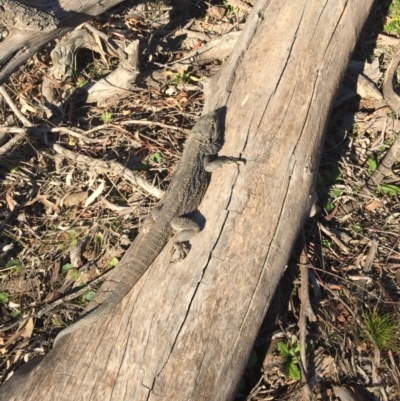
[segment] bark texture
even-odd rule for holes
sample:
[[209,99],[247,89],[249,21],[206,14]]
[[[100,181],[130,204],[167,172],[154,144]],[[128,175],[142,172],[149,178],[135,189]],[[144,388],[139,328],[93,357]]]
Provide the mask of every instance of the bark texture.
[[[17,401],[84,400],[120,401],[145,400],[219,401],[232,399],[256,335],[287,262],[298,233],[310,210],[313,188],[325,127],[333,100],[360,32],[374,0],[299,0],[295,2],[276,0],[258,0],[232,55],[210,87],[204,112],[217,108],[226,110],[226,143],[221,154],[241,156],[247,160],[246,166],[216,172],[200,209],[206,223],[203,231],[191,241],[192,248],[184,262],[169,265],[171,245],[167,246],[137,286],[108,319],[70,336],[27,375],[7,382],[0,390],[3,398]],[[112,290],[112,278],[102,286],[102,293]]]

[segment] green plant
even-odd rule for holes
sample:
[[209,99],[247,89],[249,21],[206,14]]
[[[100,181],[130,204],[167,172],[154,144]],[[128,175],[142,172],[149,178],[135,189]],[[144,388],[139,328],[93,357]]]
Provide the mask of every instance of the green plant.
[[393,196],[400,195],[400,187],[397,186],[393,184],[379,184],[377,187],[376,191],[378,194],[381,193],[385,194],[389,196]]
[[112,116],[112,114],[108,112],[104,111],[106,112],[103,112],[101,116],[101,120],[105,123],[107,123],[111,120]]
[[118,266],[117,265],[119,261],[117,257],[113,257],[108,260],[108,264],[111,268],[112,267]]
[[322,239],[322,246],[326,248],[330,249],[332,245],[332,242],[327,239]]
[[154,162],[157,163],[161,163],[162,159],[162,157],[160,153],[155,153],[151,155],[150,154],[149,160]]
[[368,164],[368,171],[371,176],[374,173],[378,166],[378,164],[375,158],[373,157],[369,157],[367,162]]
[[77,88],[81,88],[85,86],[88,82],[88,81],[83,78],[78,78],[76,81],[76,86]]
[[98,232],[94,238],[94,240],[95,244],[99,246],[100,248],[103,244],[104,238],[102,234],[103,233]]
[[18,317],[21,313],[21,311],[17,309],[14,309],[11,313],[12,318],[14,318]]
[[17,273],[23,270],[23,265],[19,259],[16,259],[12,258],[8,260],[5,265],[5,269],[2,269],[2,271],[6,270],[10,270],[13,272]]
[[95,295],[97,293],[94,291],[88,291],[84,293],[84,299],[88,301],[91,301]]
[[228,15],[236,15],[238,11],[238,8],[231,5],[226,1],[223,1],[223,5],[224,7],[227,11]]
[[111,225],[111,229],[115,232],[119,232],[120,228],[121,230],[122,225],[122,221],[120,220],[114,220],[116,221],[112,221]]
[[68,278],[73,280],[74,281],[78,280],[78,279],[80,276],[80,272],[76,269],[70,269],[67,274]]
[[53,325],[57,326],[61,326],[63,325],[63,321],[62,320],[58,315],[54,315],[53,320],[52,318]]
[[193,79],[190,74],[191,73],[186,72],[182,72],[174,75],[173,82],[174,83],[177,85],[185,83],[187,83],[191,80]]
[[63,274],[64,273],[65,273],[69,271],[72,267],[73,266],[69,263],[65,263],[62,267],[61,269]]
[[397,340],[400,330],[400,326],[399,322],[392,318],[390,314],[380,315],[376,312],[370,313],[364,313],[363,318],[366,332],[361,332],[361,337],[366,341],[368,341],[370,335],[378,347],[383,350],[396,350],[398,347],[398,340]]
[[0,304],[6,304],[9,300],[9,296],[8,292],[3,292],[5,291],[1,292],[0,293]]
[[358,233],[362,232],[362,227],[360,223],[358,222],[356,222],[353,226],[354,231]]
[[390,34],[395,34],[400,35],[400,0],[393,0],[390,6],[389,11],[389,18],[388,22],[384,25],[384,31]]
[[297,362],[300,357],[300,344],[295,345],[293,342],[289,347],[284,343],[280,341],[277,345],[278,350],[281,354],[283,356],[285,369],[285,375],[289,377],[289,376],[298,381],[301,377],[300,370],[298,366],[298,362]]

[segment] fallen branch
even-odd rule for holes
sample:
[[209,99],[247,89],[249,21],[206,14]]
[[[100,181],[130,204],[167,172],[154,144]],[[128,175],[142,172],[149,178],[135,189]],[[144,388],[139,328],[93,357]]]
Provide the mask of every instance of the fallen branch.
[[133,184],[141,188],[153,196],[159,199],[161,198],[164,192],[160,189],[153,186],[139,176],[135,174],[118,162],[114,161],[109,161],[97,160],[87,156],[75,153],[62,147],[61,145],[55,143],[48,145],[59,154],[68,158],[78,163],[86,165],[92,169],[95,169],[98,174],[104,173],[113,174],[117,174]]

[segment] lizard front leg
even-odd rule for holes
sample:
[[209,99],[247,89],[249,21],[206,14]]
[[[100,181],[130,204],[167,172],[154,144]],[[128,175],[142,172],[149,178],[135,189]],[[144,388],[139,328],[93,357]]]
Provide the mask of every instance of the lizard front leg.
[[213,156],[207,156],[204,161],[204,170],[208,172],[213,172],[219,169],[228,165],[234,164],[238,165],[241,164],[245,164],[245,160],[239,158],[226,156],[218,156],[217,158],[213,158]]

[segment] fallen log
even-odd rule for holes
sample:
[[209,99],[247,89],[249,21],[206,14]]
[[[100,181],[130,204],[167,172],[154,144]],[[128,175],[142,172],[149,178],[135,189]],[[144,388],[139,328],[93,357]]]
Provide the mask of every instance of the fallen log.
[[[313,187],[326,124],[334,97],[358,37],[372,4],[373,0],[300,0],[294,3],[277,0],[258,0],[233,53],[208,90],[205,112],[216,109],[225,115],[226,143],[221,153],[246,158],[246,166],[227,171],[216,172],[200,209],[206,221],[203,231],[191,241],[191,251],[183,262],[169,265],[171,245],[167,246],[138,284],[110,317],[70,336],[63,344],[52,351],[26,376],[9,380],[0,390],[0,396],[15,400],[83,400],[90,399],[113,400],[227,400],[232,398],[259,328],[285,267],[295,240],[313,202]],[[112,276],[102,287],[99,296],[105,296],[113,287]]]

